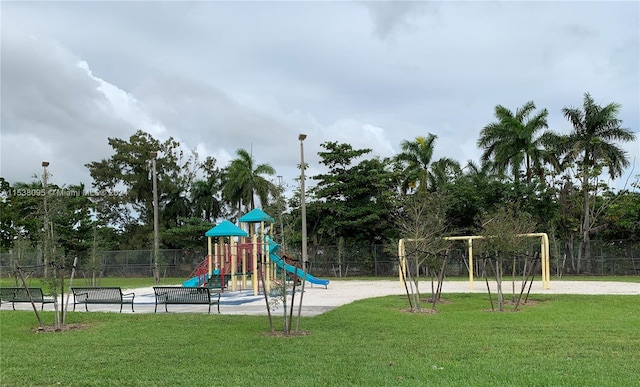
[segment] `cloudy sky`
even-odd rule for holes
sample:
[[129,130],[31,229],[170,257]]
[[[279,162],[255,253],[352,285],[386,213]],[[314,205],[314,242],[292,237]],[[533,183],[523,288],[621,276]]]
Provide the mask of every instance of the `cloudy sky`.
[[[1,1],[1,175],[11,182],[30,181],[33,174],[41,172],[41,161],[48,160],[54,184],[91,183],[85,164],[111,156],[106,137],[127,138],[139,128],[162,140],[172,136],[204,156],[213,155],[223,167],[240,147],[251,151],[258,163],[270,163],[292,188],[300,159],[298,133],[306,133],[305,159],[310,165],[309,175],[321,172],[317,155],[321,143],[328,141],[348,142],[357,148],[372,148],[375,155],[390,156],[398,152],[400,141],[431,133],[438,136],[434,156],[477,161],[481,152],[475,145],[482,127],[493,121],[493,107],[499,103],[514,110],[529,100],[550,111],[549,128],[566,134],[571,128],[560,112],[564,106],[580,107],[586,91],[599,103],[622,103],[620,118],[637,134],[640,129],[640,2],[564,2],[427,2],[290,1],[286,2],[159,2],[71,1],[23,2]],[[634,175],[640,173],[640,141],[624,145],[635,164]]]

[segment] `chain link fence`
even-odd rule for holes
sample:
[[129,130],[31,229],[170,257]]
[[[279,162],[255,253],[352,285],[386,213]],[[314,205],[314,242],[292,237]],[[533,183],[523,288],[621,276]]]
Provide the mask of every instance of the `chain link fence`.
[[[310,247],[309,256],[309,272],[315,276],[329,278],[363,276],[382,277],[398,276],[397,245],[374,245],[366,247],[347,247],[331,245]],[[591,245],[591,257],[578,259],[565,253],[563,248],[556,248],[565,244],[552,244],[551,257],[551,272],[559,276],[566,274],[578,274],[576,267],[580,268],[579,274],[600,276],[611,275],[621,276],[630,275],[640,275],[640,244],[627,241],[617,241],[611,242],[593,241]],[[122,251],[106,251],[96,254],[82,253],[78,255],[77,278],[129,277],[153,277],[153,250],[124,250]],[[197,265],[206,258],[206,251],[170,250],[159,250],[158,264],[161,277],[188,278]],[[6,253],[0,254],[0,277],[11,277],[15,260],[27,272],[34,277],[43,276],[44,268],[41,254],[37,252],[22,253],[18,254]],[[461,242],[451,245],[446,272],[447,276],[468,276],[468,252],[465,244]],[[524,262],[540,249],[540,244],[532,243],[522,251],[503,260],[505,274],[514,272],[522,273]],[[481,256],[474,251],[474,275],[482,275]],[[431,274],[424,265],[419,276],[429,276],[439,269],[439,265],[433,264]],[[300,260],[301,252],[288,250],[288,254]],[[74,257],[66,257],[65,266],[70,269]],[[412,260],[411,252],[407,250],[407,257]]]

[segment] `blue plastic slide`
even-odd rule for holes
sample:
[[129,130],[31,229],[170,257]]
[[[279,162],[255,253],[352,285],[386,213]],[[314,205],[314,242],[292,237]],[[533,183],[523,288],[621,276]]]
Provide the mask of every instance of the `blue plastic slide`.
[[204,274],[199,277],[193,277],[187,280],[183,281],[183,287],[197,287],[201,284],[205,282],[206,282],[207,274]]
[[270,255],[270,259],[275,262],[278,267],[283,268],[288,272],[294,274],[297,272],[298,276],[313,284],[322,285],[327,287],[330,281],[325,279],[320,279],[313,276],[308,273],[304,273],[304,271],[300,269],[288,264],[276,254],[272,252]]

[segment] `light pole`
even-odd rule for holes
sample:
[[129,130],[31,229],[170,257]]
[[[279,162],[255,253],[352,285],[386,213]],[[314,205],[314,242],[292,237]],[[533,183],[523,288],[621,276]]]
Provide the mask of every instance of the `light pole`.
[[159,231],[158,208],[157,176],[156,167],[157,152],[151,152],[150,155],[152,159],[152,176],[153,198],[153,217],[154,237],[153,260],[153,274],[155,283],[159,283],[160,281],[158,262],[159,244]]
[[307,136],[306,134],[299,134],[298,138],[300,142],[300,156],[301,162],[300,166],[301,172],[301,190],[300,194],[301,198],[301,205],[302,249],[303,272],[304,276],[302,280],[302,289],[300,297],[296,327],[295,331],[298,332],[300,323],[301,313],[306,280],[306,273],[308,260],[307,251],[307,231],[305,193],[305,174],[304,151],[303,142]]
[[48,194],[48,173],[47,168],[49,165],[49,161],[43,161],[41,165],[42,165],[43,169],[43,188],[44,222],[43,227],[44,231],[43,248],[44,273],[44,277],[47,278],[48,271],[49,247],[49,222],[48,215],[49,215],[47,198]]
[[302,231],[302,253],[303,269],[306,269],[308,259],[307,252],[307,231],[306,212],[305,173],[304,150],[303,142],[307,136],[306,134],[299,134],[300,146],[300,156],[301,162],[300,166],[301,172],[301,183],[300,194],[302,225],[301,223]]
[[285,206],[283,194],[284,189],[283,188],[283,176],[279,175],[277,177],[278,179],[280,200],[282,205],[282,208],[280,208],[280,219],[281,237],[282,249],[284,250],[286,249],[285,245],[285,241],[283,223],[283,217]]

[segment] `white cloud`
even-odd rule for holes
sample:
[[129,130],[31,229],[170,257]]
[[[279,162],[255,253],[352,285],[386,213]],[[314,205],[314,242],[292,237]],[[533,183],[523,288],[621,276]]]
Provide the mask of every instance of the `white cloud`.
[[[305,150],[311,174],[320,172],[317,153],[323,141],[342,141],[359,148],[373,148],[376,155],[389,156],[398,151],[400,141],[429,133],[438,135],[434,157],[450,157],[465,163],[481,153],[475,146],[481,128],[493,120],[493,107],[499,103],[513,109],[530,100],[550,111],[550,128],[564,133],[571,129],[559,110],[566,105],[581,106],[583,93],[590,92],[597,101],[622,103],[621,119],[636,132],[640,126],[639,4],[631,2],[291,2],[272,3],[250,2],[10,2],[2,4],[2,50],[1,175],[13,181],[28,180],[45,156],[52,159],[52,171],[63,183],[89,179],[84,163],[110,156],[107,137],[127,138],[140,128],[162,139],[172,136],[205,156],[213,155],[223,167],[240,147],[252,151],[258,163],[270,163],[293,186],[299,160],[298,133],[306,133]],[[35,143],[22,159],[16,150]],[[638,143],[623,146],[637,153]]]

